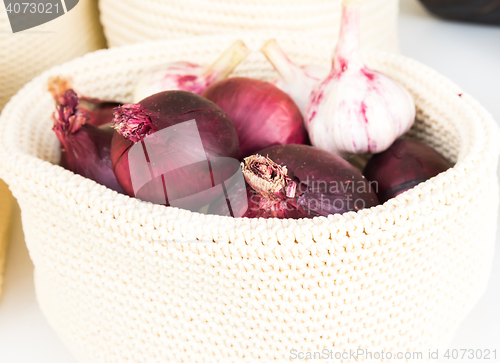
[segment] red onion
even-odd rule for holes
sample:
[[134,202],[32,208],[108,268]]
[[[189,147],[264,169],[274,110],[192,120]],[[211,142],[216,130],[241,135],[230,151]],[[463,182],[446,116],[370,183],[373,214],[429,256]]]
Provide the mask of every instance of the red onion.
[[202,95],[222,108],[233,122],[236,128],[240,146],[240,158],[250,155],[264,148],[276,145],[295,144],[301,144],[307,142],[307,134],[300,111],[292,99],[284,92],[271,83],[255,79],[239,77],[235,77],[220,81],[207,88]]
[[406,139],[401,139],[394,142],[392,146],[382,153],[376,154],[368,161],[363,173],[367,179],[377,183],[377,195],[382,203],[392,198],[438,174],[454,166],[440,154],[429,146],[419,141]]
[[[359,171],[339,156],[311,146],[303,145],[286,145],[272,147],[261,151],[258,155],[253,155],[244,159],[242,167],[247,184],[246,191],[241,190],[230,190],[229,193],[246,192],[248,200],[248,208],[244,204],[233,206],[233,214],[251,218],[310,218],[314,217],[359,210],[377,205],[378,201],[373,189]],[[209,213],[227,215],[221,212],[224,202],[219,200],[210,205]],[[247,208],[245,212],[242,208]]]
[[230,119],[217,105],[198,95],[184,91],[165,91],[148,97],[137,104],[126,104],[115,110],[115,135],[112,142],[112,162],[115,173],[120,184],[128,195],[154,203],[179,207],[191,210],[196,210],[222,194],[220,183],[233,175],[240,166],[236,159],[238,155],[238,141],[235,129]]
[[123,192],[117,181],[112,169],[111,162],[111,142],[114,132],[113,128],[108,125],[97,127],[87,123],[88,114],[83,112],[78,108],[79,102],[79,98],[72,89],[68,89],[59,98],[56,110],[53,115],[54,124],[53,129],[60,142],[61,150],[61,166],[75,173],[91,179],[116,191]]
[[[100,100],[96,98],[87,97],[83,95],[78,95],[79,100],[77,107],[79,113],[85,115],[86,123],[95,126],[99,126],[111,123],[113,120],[113,109],[123,104],[113,101]],[[49,80],[49,90],[52,94],[57,104],[63,104],[65,101],[63,94],[69,89],[71,89],[71,83],[70,79],[61,77],[56,77]]]

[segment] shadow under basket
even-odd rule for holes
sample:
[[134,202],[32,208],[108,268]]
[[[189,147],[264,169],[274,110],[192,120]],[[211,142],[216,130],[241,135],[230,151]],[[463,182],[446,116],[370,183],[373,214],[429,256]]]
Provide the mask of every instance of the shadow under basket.
[[[461,320],[467,315],[486,288],[494,254],[498,201],[497,164],[500,144],[498,128],[490,115],[461,89],[432,70],[412,60],[390,53],[370,53],[363,56],[370,67],[389,74],[409,89],[417,104],[417,121],[408,136],[428,142],[456,166],[379,206],[361,211],[306,220],[277,220],[239,219],[200,214],[143,202],[117,193],[58,166],[58,142],[51,128],[51,112],[55,106],[46,86],[49,76],[66,75],[73,77],[75,89],[85,95],[130,102],[134,83],[145,68],[177,59],[208,64],[236,39],[229,36],[209,36],[188,39],[145,43],[96,52],[47,71],[25,86],[6,106],[0,120],[0,175],[7,183],[20,205],[26,242],[34,264],[38,301],[50,324],[80,362],[289,362],[294,349],[298,352],[363,348],[374,351],[424,351],[444,347],[450,342]],[[326,41],[295,37],[278,37],[278,41],[295,62],[328,64],[333,45]],[[238,67],[235,75],[268,79],[276,75],[261,53],[255,51]],[[252,49],[258,49],[272,35],[260,34],[242,38]],[[194,240],[213,242],[181,243]]]

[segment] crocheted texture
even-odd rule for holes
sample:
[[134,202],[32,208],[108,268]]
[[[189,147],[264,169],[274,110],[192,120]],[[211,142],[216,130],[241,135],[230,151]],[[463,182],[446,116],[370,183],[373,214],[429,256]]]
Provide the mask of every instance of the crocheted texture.
[[[201,64],[212,60],[235,40],[229,36],[213,36],[141,44],[99,51],[47,71],[24,87],[6,106],[0,120],[0,175],[8,182],[21,207],[25,238],[36,269],[37,296],[46,318],[81,362],[289,362],[291,348],[300,351],[358,348],[397,351],[446,347],[458,326],[485,289],[492,262],[497,219],[498,185],[496,170],[499,152],[499,130],[489,114],[461,89],[424,65],[391,53],[371,53],[364,57],[368,65],[392,76],[407,87],[416,99],[418,119],[410,135],[432,145],[457,165],[451,169],[372,209],[306,220],[278,220],[238,219],[207,215],[142,202],[117,193],[55,165],[59,158],[57,139],[50,128],[53,102],[44,85],[51,75],[71,75],[78,89],[91,96],[130,102],[134,83],[144,68],[164,62],[186,59]],[[284,37],[277,40],[296,62],[329,64],[331,42],[300,37]],[[268,61],[256,51],[239,66],[235,75],[265,78],[275,76]],[[252,49],[258,49],[268,37],[264,34],[243,38]],[[193,240],[212,241],[201,243],[180,243]]]
[[[0,111],[11,97],[26,83],[44,70],[105,46],[105,41],[99,21],[97,5],[97,0],[80,0],[77,6],[65,15],[47,23],[20,33],[12,34],[4,3],[0,3],[0,65]],[[6,237],[1,234],[4,221],[0,219],[0,294],[3,276],[2,272],[4,263],[6,243]],[[5,193],[0,186],[0,197],[1,203],[12,197],[6,188]]]
[[0,111],[7,102],[22,86],[44,70],[105,46],[105,41],[99,19],[97,5],[97,0],[80,0],[77,6],[66,14],[48,23],[16,34],[12,34],[7,14],[3,1],[0,5],[0,62]]
[[0,296],[2,292],[3,282],[3,273],[5,264],[6,252],[7,244],[8,232],[10,221],[12,202],[12,196],[8,189],[6,184],[0,179]]
[[[177,39],[183,36],[217,34],[232,34],[236,31],[251,33],[256,30],[269,29],[281,30],[288,34],[309,34],[311,38],[325,37],[334,42],[338,39],[342,0],[184,0],[180,1],[150,0],[120,0],[119,4],[114,0],[100,0],[101,19],[109,46],[116,46],[153,39]],[[397,32],[397,17],[399,6],[399,0],[371,0],[362,2],[361,46],[366,49],[378,49],[396,51],[398,47]]]

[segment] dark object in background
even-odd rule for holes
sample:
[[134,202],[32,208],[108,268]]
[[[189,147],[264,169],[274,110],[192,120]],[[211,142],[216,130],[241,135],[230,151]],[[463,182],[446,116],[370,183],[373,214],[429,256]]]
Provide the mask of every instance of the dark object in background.
[[417,140],[403,139],[398,139],[388,149],[383,152],[373,155],[366,165],[363,174],[370,182],[376,182],[376,193],[381,204],[388,200],[452,167],[453,165],[447,161],[444,157],[431,147]]
[[420,0],[425,7],[432,13],[440,17],[448,19],[487,24],[500,25],[500,0]]

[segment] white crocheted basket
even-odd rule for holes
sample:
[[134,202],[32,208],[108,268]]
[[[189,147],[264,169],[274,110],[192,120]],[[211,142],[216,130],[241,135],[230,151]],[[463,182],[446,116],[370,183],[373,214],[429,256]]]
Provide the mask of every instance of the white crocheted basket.
[[[0,111],[11,97],[26,83],[43,71],[55,65],[63,63],[71,59],[104,47],[105,41],[99,19],[97,5],[97,0],[80,0],[78,4],[66,14],[50,22],[13,35],[3,1],[0,5]],[[4,221],[0,221],[0,294],[2,289],[1,285],[3,268],[7,245],[6,234],[1,231],[8,226],[7,217]],[[5,208],[10,204],[11,194],[3,192],[4,187],[0,186],[0,203],[5,203]],[[6,217],[11,214],[6,212]]]
[[[0,120],[0,176],[5,178],[20,205],[26,241],[34,263],[38,302],[51,325],[81,362],[159,362],[289,362],[291,350],[304,351],[359,348],[397,352],[447,346],[459,324],[485,290],[491,267],[496,230],[498,199],[497,163],[499,152],[499,130],[490,115],[459,87],[417,62],[389,53],[371,53],[365,57],[370,66],[393,76],[411,91],[418,107],[418,120],[410,134],[431,144],[457,165],[380,206],[358,212],[306,220],[250,220],[206,215],[150,204],[119,194],[56,165],[59,157],[58,142],[50,127],[53,102],[45,87],[49,76],[70,74],[78,91],[91,96],[129,101],[140,69],[163,62],[186,59],[197,63],[213,59],[235,39],[226,35],[147,43],[100,51],[49,70],[29,83],[7,104]],[[329,63],[330,42],[291,37],[277,39],[298,63]],[[274,75],[271,67],[258,51],[238,66],[236,74],[265,78]],[[267,37],[255,36],[243,39],[251,48],[258,49]],[[212,242],[181,243],[195,239]]]
[[[294,32],[301,35],[309,35],[312,39],[319,36],[328,38],[334,43],[338,39],[342,0],[134,0],[99,0],[101,19],[109,47],[149,40],[166,39],[177,39],[183,36],[217,34],[233,34],[240,31],[247,34],[257,30],[272,29],[290,34]],[[361,46],[365,49],[377,49],[394,51],[398,50],[397,27],[397,18],[400,0],[362,0],[361,5]]]

